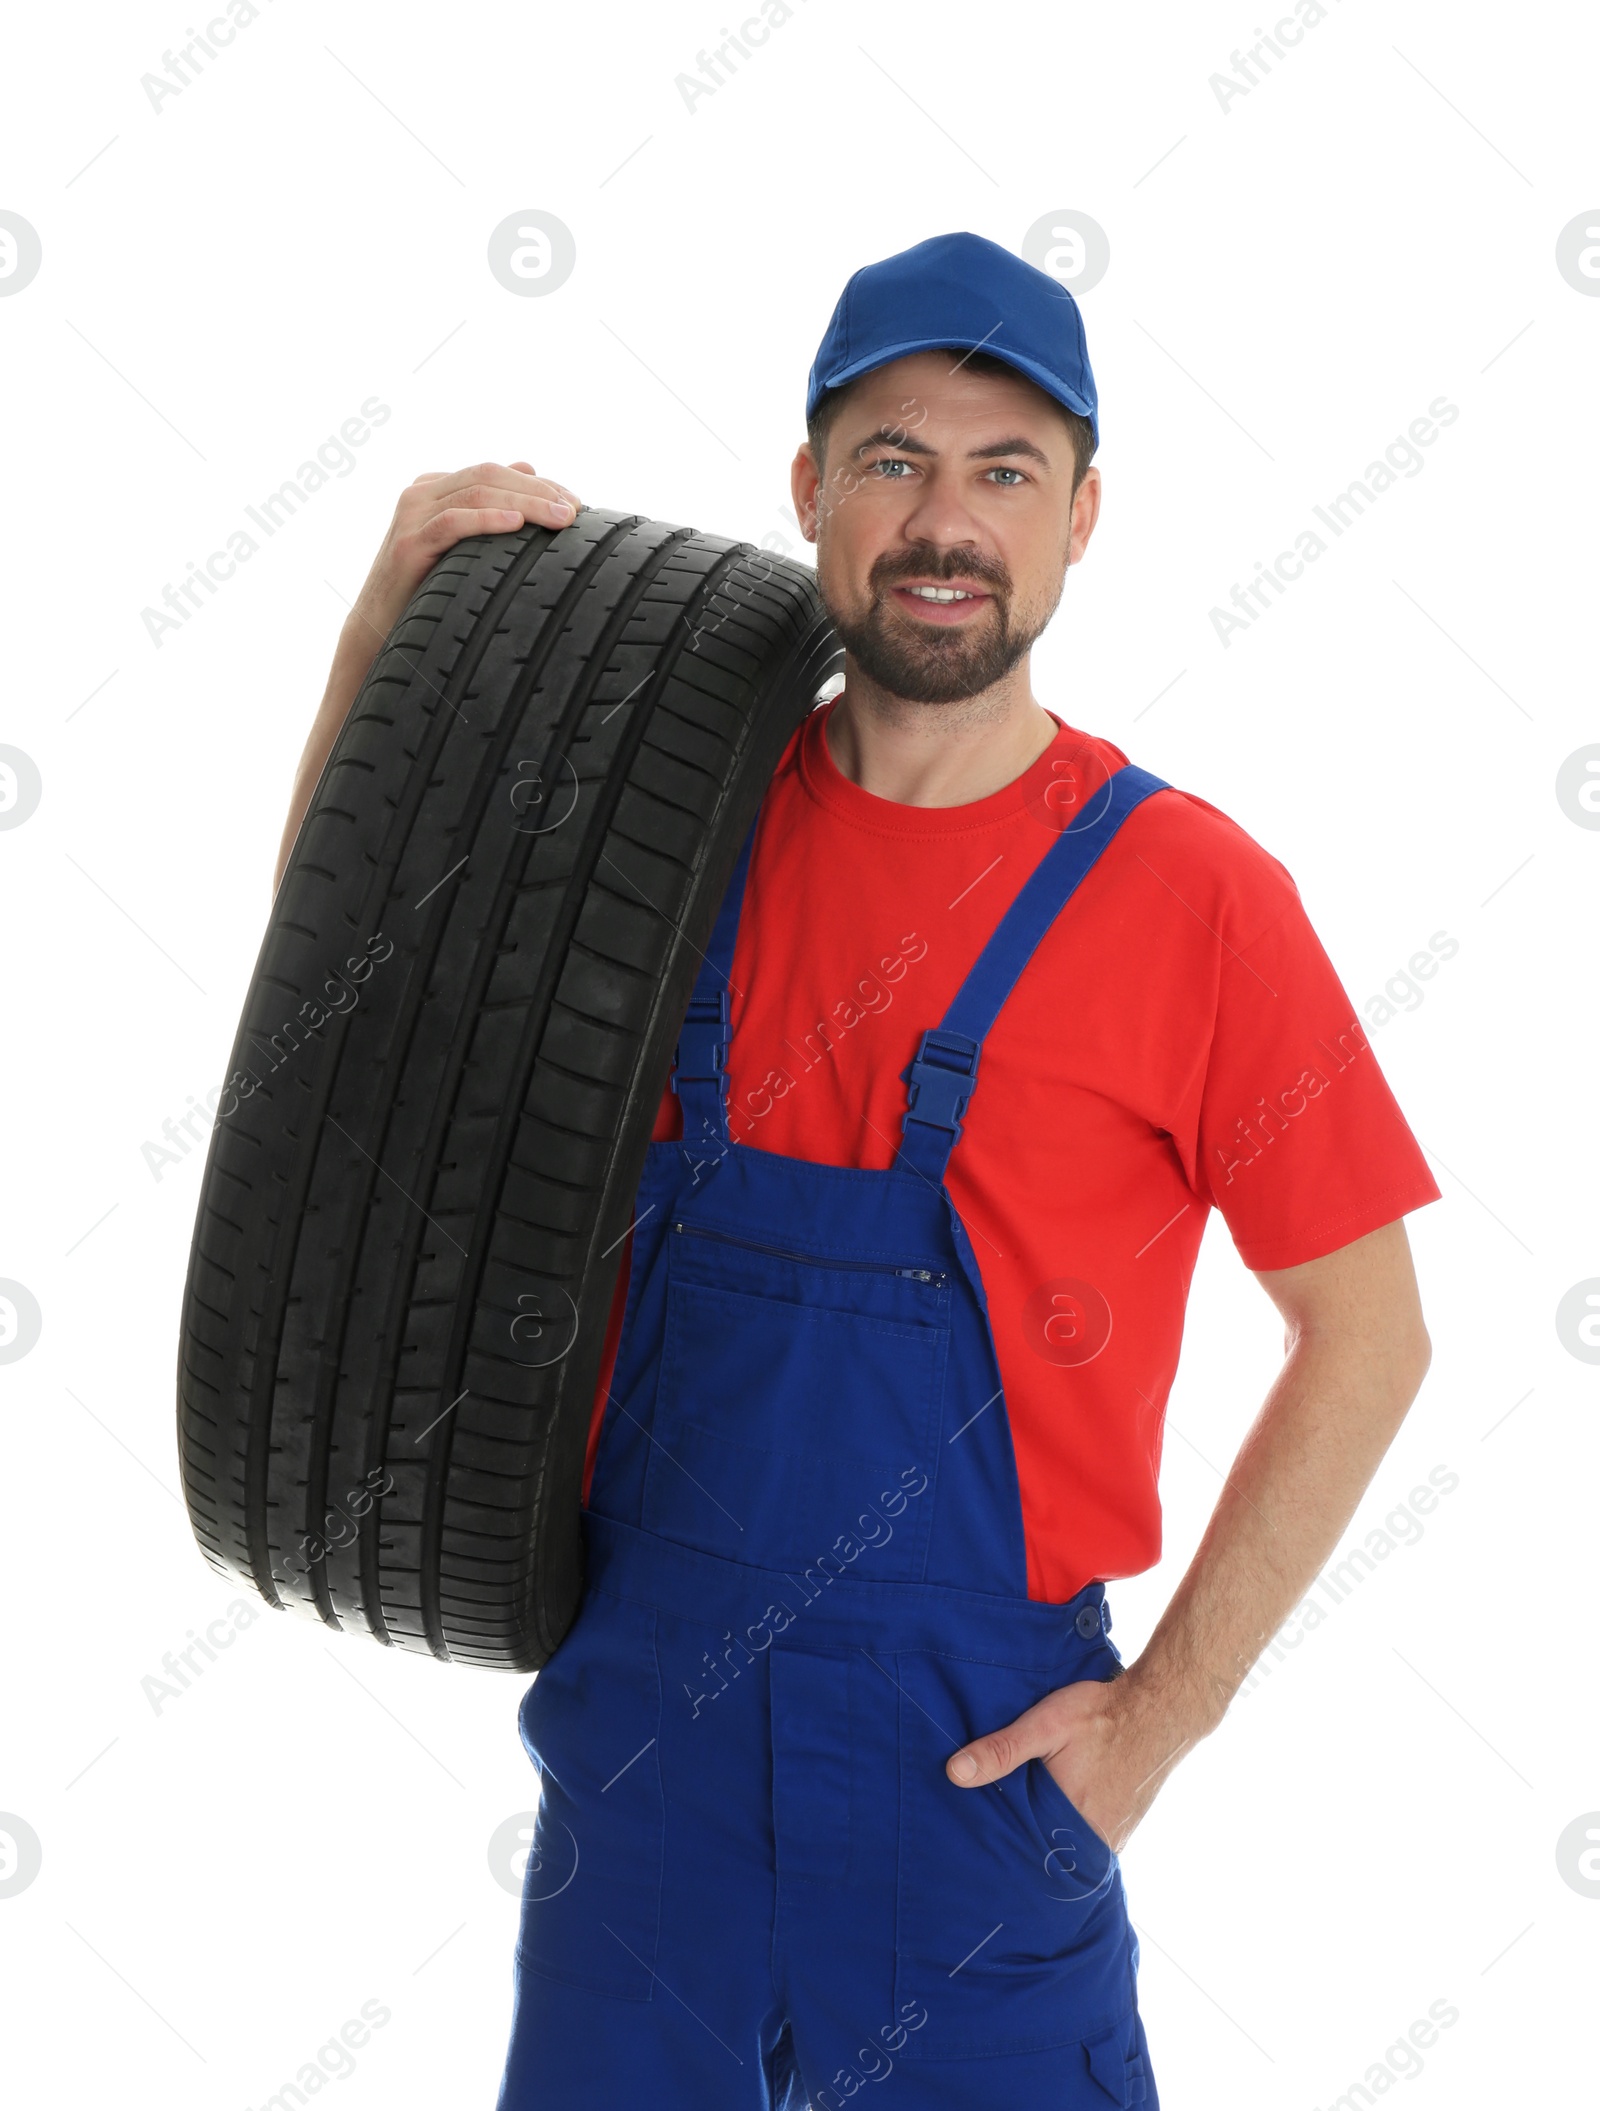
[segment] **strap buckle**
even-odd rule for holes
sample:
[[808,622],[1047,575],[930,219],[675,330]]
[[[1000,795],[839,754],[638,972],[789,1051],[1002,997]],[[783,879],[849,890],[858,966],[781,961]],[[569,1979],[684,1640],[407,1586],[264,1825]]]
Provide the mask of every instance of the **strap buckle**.
[[680,1078],[717,1084],[722,1097],[727,1098],[728,1084],[726,1057],[731,1028],[729,989],[722,987],[713,998],[691,998],[676,1046],[670,1086],[676,1092]]
[[971,1099],[982,1043],[973,1037],[940,1028],[925,1029],[914,1060],[902,1074],[908,1085],[908,1102],[905,1120],[950,1130],[953,1139],[961,1135],[961,1119]]

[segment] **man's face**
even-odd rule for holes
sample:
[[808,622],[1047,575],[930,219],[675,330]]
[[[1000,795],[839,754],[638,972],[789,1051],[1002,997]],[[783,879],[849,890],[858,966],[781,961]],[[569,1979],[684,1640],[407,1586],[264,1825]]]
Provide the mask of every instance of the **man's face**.
[[[912,355],[870,372],[851,385],[827,435],[821,476],[808,443],[801,446],[791,470],[796,512],[807,537],[816,541],[818,590],[844,645],[863,673],[890,693],[916,703],[941,704],[974,696],[1000,681],[1028,651],[1059,603],[1067,566],[1082,556],[1099,510],[1099,476],[1091,466],[1072,497],[1073,451],[1068,425],[1054,402],[1019,373],[979,374],[938,351]],[[960,599],[932,598],[955,589]]]

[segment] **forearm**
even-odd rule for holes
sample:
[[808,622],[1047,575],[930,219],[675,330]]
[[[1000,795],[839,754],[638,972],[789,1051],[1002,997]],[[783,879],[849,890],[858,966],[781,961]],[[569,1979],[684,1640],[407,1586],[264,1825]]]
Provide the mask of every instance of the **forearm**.
[[353,630],[348,622],[340,637],[322,699],[296,770],[287,817],[274,872],[273,890],[276,895],[313,793],[338,735],[375,656],[376,646],[361,627]]
[[1334,1549],[1418,1390],[1427,1365],[1426,1337],[1305,1329],[1294,1337],[1283,1366],[1237,1457],[1201,1544],[1143,1652],[1130,1669],[1129,1701],[1139,1699],[1163,1719],[1178,1749],[1216,1727],[1262,1648],[1303,1596]]

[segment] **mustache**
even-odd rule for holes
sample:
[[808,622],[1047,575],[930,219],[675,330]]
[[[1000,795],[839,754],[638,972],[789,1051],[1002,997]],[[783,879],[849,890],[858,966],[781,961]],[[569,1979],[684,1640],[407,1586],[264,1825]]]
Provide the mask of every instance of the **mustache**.
[[1008,571],[1000,561],[973,550],[954,549],[943,551],[925,545],[915,547],[903,553],[886,553],[875,561],[869,572],[869,585],[876,589],[888,587],[904,579],[942,581],[969,579],[994,588],[999,592],[1009,592],[1012,582]]

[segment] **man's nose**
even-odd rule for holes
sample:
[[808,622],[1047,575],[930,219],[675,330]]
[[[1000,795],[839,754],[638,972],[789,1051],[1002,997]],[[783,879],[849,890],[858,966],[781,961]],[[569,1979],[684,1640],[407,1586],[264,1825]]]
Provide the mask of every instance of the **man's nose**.
[[958,484],[953,481],[932,476],[925,481],[912,500],[911,510],[901,524],[906,543],[926,543],[936,545],[942,550],[964,543],[979,547],[981,536],[980,527]]

